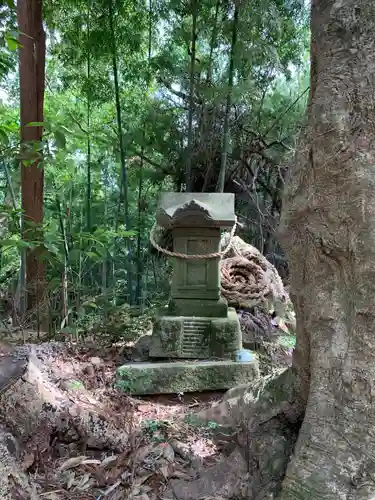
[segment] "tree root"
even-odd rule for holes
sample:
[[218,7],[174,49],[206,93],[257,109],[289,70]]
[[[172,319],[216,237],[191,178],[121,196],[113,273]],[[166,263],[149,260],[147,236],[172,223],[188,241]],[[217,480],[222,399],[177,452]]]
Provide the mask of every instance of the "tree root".
[[[237,447],[229,457],[225,458],[218,464],[208,470],[195,482],[195,487],[189,482],[189,491],[201,492],[208,483],[216,490],[209,493],[223,499],[239,499],[264,500],[278,497],[288,464],[296,443],[303,416],[303,409],[296,398],[294,371],[290,368],[276,378],[263,380],[252,386],[240,386],[228,392],[224,401],[214,409],[199,415],[202,420],[211,418],[221,425],[226,425],[233,428],[237,427]],[[176,498],[183,500],[187,498],[183,481],[174,482],[173,489]],[[215,420],[215,409],[217,417],[220,410],[224,418]],[[201,498],[190,496],[190,500]],[[225,470],[225,474],[219,472]],[[235,467],[230,465],[236,463]]]

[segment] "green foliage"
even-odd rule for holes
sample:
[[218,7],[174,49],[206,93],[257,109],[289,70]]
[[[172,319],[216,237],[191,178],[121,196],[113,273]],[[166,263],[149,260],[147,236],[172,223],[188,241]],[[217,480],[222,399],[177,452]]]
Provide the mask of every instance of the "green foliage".
[[[48,291],[51,295],[50,312],[54,329],[68,335],[79,336],[92,331],[112,332],[129,337],[132,329],[142,328],[125,304],[136,303],[144,310],[168,298],[170,264],[155,258],[150,251],[148,235],[153,223],[159,192],[185,188],[187,120],[189,105],[189,73],[192,18],[188,2],[173,0],[143,2],[112,0],[119,80],[129,204],[130,229],[126,230],[113,73],[113,43],[109,4],[100,0],[45,0],[44,9],[47,38],[46,88],[43,123],[28,124],[45,127],[42,145],[30,144],[30,165],[38,155],[45,172],[44,223],[38,230],[42,240],[41,256],[47,264]],[[298,0],[258,0],[250,3],[242,2],[239,19],[233,91],[229,128],[230,134],[226,189],[238,191],[238,215],[243,214],[245,237],[265,249],[265,234],[271,242],[281,202],[280,168],[292,153],[295,137],[307,98],[308,31],[306,10]],[[227,93],[228,49],[230,44],[233,9],[232,2],[198,1],[197,50],[194,79],[192,160],[195,190],[215,188],[220,167],[223,129],[223,115]],[[0,160],[1,208],[0,285],[5,288],[17,279],[22,251],[40,245],[38,237],[24,242],[20,237],[19,109],[16,67],[18,38],[14,6],[10,3],[0,8],[0,80],[7,81],[7,96],[0,104]],[[134,280],[133,298],[127,295],[129,242]]]

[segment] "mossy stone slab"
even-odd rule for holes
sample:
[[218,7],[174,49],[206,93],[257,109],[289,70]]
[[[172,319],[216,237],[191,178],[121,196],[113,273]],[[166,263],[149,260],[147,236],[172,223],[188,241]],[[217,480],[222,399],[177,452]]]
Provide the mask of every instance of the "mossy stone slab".
[[220,361],[205,361],[191,362],[187,361],[144,363],[129,363],[118,368],[116,385],[118,390],[135,395],[198,392],[209,390],[226,390],[241,384],[250,383],[259,377],[259,365],[255,356],[253,361],[247,362],[236,362],[228,360]]
[[161,316],[157,317],[154,323],[149,352],[150,358],[162,358],[201,359],[205,360],[210,359],[234,359],[238,350],[242,348],[242,335],[239,320],[235,309],[229,307],[227,316],[224,318],[209,318],[202,316],[183,317]]

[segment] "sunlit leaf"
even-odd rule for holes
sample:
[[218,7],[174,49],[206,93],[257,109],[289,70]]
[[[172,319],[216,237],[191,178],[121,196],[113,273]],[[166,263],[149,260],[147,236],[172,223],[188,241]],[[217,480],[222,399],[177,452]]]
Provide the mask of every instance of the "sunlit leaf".
[[25,125],[28,127],[45,127],[45,122],[30,122]]
[[60,148],[64,149],[66,146],[66,138],[64,133],[60,130],[56,130],[55,129],[54,134],[56,145],[59,149]]
[[11,34],[6,34],[5,36],[7,43],[8,49],[11,51],[16,51],[18,48],[22,46],[18,40],[10,35]]

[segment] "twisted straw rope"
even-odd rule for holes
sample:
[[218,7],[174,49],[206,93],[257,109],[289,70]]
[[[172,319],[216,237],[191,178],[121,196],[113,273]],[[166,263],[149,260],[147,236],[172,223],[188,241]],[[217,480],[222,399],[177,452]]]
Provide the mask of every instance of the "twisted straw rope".
[[155,222],[151,230],[149,238],[152,244],[158,251],[163,253],[168,256],[182,259],[193,260],[200,260],[207,259],[222,258],[225,254],[229,252],[233,244],[233,240],[237,225],[237,218],[235,215],[235,221],[233,226],[230,232],[229,241],[227,247],[223,250],[219,252],[212,253],[200,255],[196,254],[189,255],[170,251],[158,245],[155,240],[155,234],[158,226]]
[[244,256],[238,255],[231,258],[228,258],[223,261],[221,269],[221,289],[223,294],[230,304],[236,304],[237,307],[247,307],[250,302],[256,300],[257,302],[265,299],[271,293],[270,278],[267,274],[267,267],[260,257],[253,255]]

